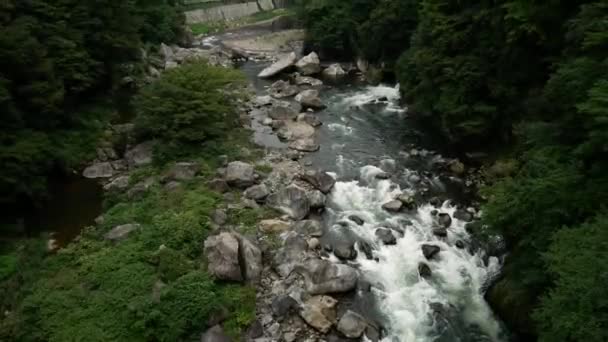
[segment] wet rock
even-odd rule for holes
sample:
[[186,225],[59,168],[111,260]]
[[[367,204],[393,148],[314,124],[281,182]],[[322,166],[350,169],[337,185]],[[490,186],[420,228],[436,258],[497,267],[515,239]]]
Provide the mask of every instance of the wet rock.
[[456,210],[454,214],[454,218],[466,222],[470,222],[472,221],[474,217],[473,214],[465,210],[459,209],[457,210]]
[[446,228],[441,227],[437,227],[432,229],[434,230],[432,231],[435,236],[442,237],[447,237],[448,233]]
[[457,242],[456,240],[455,246],[460,249],[464,249],[465,248],[465,244],[462,240],[458,240]]
[[323,82],[320,80],[312,77],[304,76],[297,74],[294,80],[296,85],[303,86],[319,87],[323,85]]
[[340,259],[347,260],[352,260],[356,258],[357,254],[353,244],[346,241],[338,241],[333,247],[333,251],[336,256]]
[[312,52],[308,55],[303,57],[296,63],[296,67],[301,74],[305,76],[317,74],[321,71],[320,61],[318,55],[314,52]]
[[272,97],[277,98],[281,98],[290,97],[298,94],[299,90],[296,85],[291,85],[288,81],[280,80],[272,84],[269,90]]
[[229,186],[226,181],[222,179],[217,178],[212,180],[207,183],[207,187],[211,190],[220,193],[224,193],[230,190]]
[[450,227],[452,222],[452,219],[448,213],[439,213],[438,216],[438,223],[446,228]]
[[325,194],[318,190],[317,190],[306,192],[309,199],[311,209],[315,209],[324,208],[326,205],[327,198]]
[[429,202],[430,204],[437,208],[439,208],[443,205],[443,201],[441,198],[437,197],[434,197],[429,200]]
[[319,150],[321,146],[317,144],[314,140],[309,138],[310,139],[299,139],[290,143],[288,146],[291,149],[304,152],[314,152]]
[[332,64],[322,72],[323,76],[330,78],[337,78],[342,77],[346,75],[346,73],[340,64],[336,63]]
[[391,175],[389,173],[385,172],[381,172],[375,175],[376,180],[377,179],[382,180],[387,180],[391,178]]
[[426,278],[430,278],[432,274],[432,272],[428,264],[421,262],[418,266],[418,272],[421,277]]
[[349,219],[354,222],[358,225],[360,226],[364,224],[366,222],[363,219],[355,215],[351,215],[350,214]]
[[360,338],[365,330],[367,326],[366,320],[360,315],[354,311],[348,310],[340,319],[337,325],[337,330],[343,334],[348,338]]
[[292,313],[296,312],[299,306],[298,302],[289,295],[279,295],[278,297],[274,298],[271,304],[271,308],[273,315],[276,319],[281,320],[288,317]]
[[281,127],[277,133],[278,137],[284,140],[292,141],[300,139],[309,139],[313,137],[315,133],[314,127],[304,122],[298,122],[288,121]]
[[263,326],[262,325],[260,321],[256,319],[249,327],[247,330],[246,334],[246,338],[250,340],[258,338],[263,336],[264,332]]
[[323,231],[322,226],[320,222],[316,220],[304,220],[294,224],[293,229],[295,232],[304,236],[319,237],[323,235]]
[[111,182],[107,184],[102,188],[107,191],[118,190],[122,190],[126,189],[129,185],[130,176],[119,176],[111,181]]
[[317,127],[322,125],[322,123],[316,115],[308,113],[302,113],[297,116],[297,121],[306,123],[313,127]]
[[314,294],[342,293],[352,291],[356,286],[358,276],[357,272],[353,267],[343,264],[335,264],[327,260],[315,259],[309,259],[304,262],[295,269],[305,277],[306,289],[309,293]]
[[245,198],[247,198],[255,201],[259,203],[263,203],[265,199],[270,195],[269,191],[266,185],[262,184],[260,185],[255,185],[251,187],[248,188],[244,193]]
[[108,232],[104,234],[104,238],[113,242],[121,241],[125,239],[134,231],[138,230],[141,226],[138,224],[123,224],[125,225],[120,225],[113,228]]
[[293,120],[298,116],[298,112],[289,106],[285,106],[273,106],[269,108],[267,113],[268,117],[274,120]]
[[286,231],[290,229],[291,225],[290,223],[285,221],[274,219],[267,220],[263,220],[259,222],[258,227],[260,231],[267,234],[272,233],[281,233]]
[[315,250],[319,248],[320,248],[321,243],[319,239],[317,238],[312,238],[308,240],[307,243],[310,250]]
[[110,162],[100,162],[102,163],[97,163],[90,166],[86,168],[83,172],[83,176],[90,179],[103,178],[109,178],[113,176],[115,172]]
[[439,211],[435,209],[434,209],[430,211],[431,216],[437,216],[439,213]]
[[401,201],[397,200],[393,200],[382,205],[382,208],[387,211],[395,213],[401,211],[403,204]]
[[291,53],[282,57],[278,61],[261,71],[258,75],[259,78],[269,78],[274,76],[288,69],[293,66],[296,62],[297,58],[295,52],[291,52]]
[[309,89],[301,92],[295,97],[295,100],[302,105],[303,108],[321,109],[326,107],[322,102],[319,96],[319,92],[313,89]]
[[208,272],[219,280],[239,281],[243,280],[239,263],[239,242],[232,234],[224,232],[217,235],[208,237],[204,243],[204,251],[208,264]]
[[365,331],[365,335],[370,342],[379,342],[381,338],[381,336],[380,332],[378,328],[370,324],[371,325],[368,325]]
[[269,196],[267,200],[268,205],[277,210],[287,215],[294,220],[301,220],[308,216],[310,209],[310,203],[306,193],[304,190],[295,185],[291,185]]
[[211,214],[211,221],[219,226],[222,226],[226,224],[228,220],[228,217],[226,211],[222,209],[215,209]]
[[250,164],[238,161],[233,162],[229,163],[226,169],[225,179],[228,185],[240,188],[246,188],[253,185],[255,180],[254,171],[254,167]]
[[312,327],[322,333],[328,333],[335,321],[336,317],[336,306],[338,301],[331,297],[327,296],[316,296],[311,298],[304,303],[300,312],[300,315],[305,322]]
[[263,96],[257,96],[253,101],[255,106],[260,107],[273,105],[273,100],[271,96],[267,95]]
[[434,245],[424,244],[422,246],[422,251],[424,256],[427,260],[431,260],[432,259],[440,252],[440,247]]
[[357,243],[361,252],[365,255],[368,260],[372,260],[373,258],[373,250],[370,244],[365,241],[358,241]]
[[149,164],[152,162],[154,143],[153,141],[148,141],[139,144],[125,153],[125,158],[130,168],[131,167],[138,167]]
[[466,170],[465,171],[465,166],[463,163],[458,160],[453,160],[453,161],[449,163],[449,170],[456,175],[460,176],[464,174]]
[[393,159],[384,159],[380,161],[379,165],[382,170],[389,173],[394,173],[396,170],[396,161]]
[[395,245],[397,241],[395,237],[390,229],[382,228],[378,228],[375,233],[376,237],[382,241],[385,245]]
[[196,176],[200,170],[200,165],[196,163],[184,162],[179,162],[172,166],[165,176],[164,179],[165,182],[173,180],[181,181],[190,180]]
[[300,177],[305,181],[309,183],[317,189],[325,194],[329,193],[334,186],[336,181],[333,177],[326,172],[322,171],[308,170]]
[[234,233],[234,235],[237,239],[239,243],[239,260],[240,266],[244,280],[252,284],[257,284],[260,280],[262,268],[262,253],[257,244],[248,239],[240,234]]
[[232,339],[224,333],[223,328],[219,325],[217,325],[209,329],[204,333],[202,334],[200,342],[232,342]]
[[398,196],[397,200],[398,200],[407,208],[411,210],[416,209],[417,206],[416,203],[415,199],[411,196],[407,194],[402,194]]

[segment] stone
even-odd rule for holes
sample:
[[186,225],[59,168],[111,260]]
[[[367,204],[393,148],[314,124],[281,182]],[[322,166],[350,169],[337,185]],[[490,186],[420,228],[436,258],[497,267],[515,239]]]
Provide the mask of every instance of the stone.
[[295,85],[291,85],[288,81],[280,80],[274,83],[270,86],[269,91],[272,97],[277,98],[281,98],[290,97],[295,95],[299,93],[299,88]]
[[450,227],[452,222],[452,219],[448,213],[439,213],[438,216],[438,223],[446,228]]
[[258,229],[262,232],[267,234],[272,233],[279,234],[284,232],[290,229],[291,225],[290,223],[285,221],[274,219],[264,220],[260,221],[258,225]]
[[321,69],[319,56],[314,52],[312,52],[306,56],[302,58],[296,63],[296,67],[301,74],[305,76],[313,75],[319,73]]
[[356,223],[356,224],[360,226],[364,224],[366,222],[363,219],[355,215],[351,215],[347,218],[352,221]]
[[172,59],[174,55],[173,49],[167,45],[163,43],[161,43],[159,50],[160,55],[163,57],[164,61],[168,61]]
[[320,222],[316,220],[303,220],[295,223],[292,230],[299,234],[304,236],[319,237],[323,236],[323,230],[322,226]]
[[262,268],[262,253],[257,244],[242,235],[234,233],[239,243],[239,257],[240,265],[243,275],[244,280],[252,284],[257,284],[260,280]]
[[325,194],[318,190],[315,190],[307,192],[307,194],[310,204],[311,209],[315,209],[324,208],[326,205],[327,198]]
[[220,226],[222,226],[226,224],[228,220],[227,212],[223,209],[216,209],[214,210],[213,210],[210,217],[212,222]]
[[446,228],[442,227],[436,227],[435,229],[434,227],[432,231],[435,236],[442,237],[447,237],[448,233]]
[[295,53],[296,52],[292,52],[287,55],[283,56],[276,62],[261,71],[258,75],[259,78],[269,78],[275,76],[291,67],[296,63],[297,57]]
[[325,194],[329,193],[335,185],[336,181],[333,177],[326,172],[313,170],[307,170],[301,177],[301,179],[307,182],[317,189]]
[[434,197],[429,200],[429,202],[430,204],[437,208],[440,208],[443,204],[443,200],[437,197]]
[[255,180],[255,174],[254,167],[250,164],[238,161],[233,162],[229,163],[226,169],[225,179],[228,185],[240,188],[246,188],[254,184]]
[[382,208],[387,211],[395,213],[401,211],[403,204],[401,201],[397,200],[393,200],[382,205]]
[[168,192],[172,192],[176,191],[181,188],[182,184],[176,181],[170,181],[164,185],[164,189]]
[[260,321],[256,319],[249,327],[247,330],[246,335],[247,340],[256,339],[263,336],[264,332],[263,326]]
[[306,285],[306,289],[309,293],[314,294],[343,293],[355,289],[358,278],[357,270],[347,264],[335,264],[327,260],[315,259],[309,259],[299,265],[294,269],[304,276]]
[[300,315],[306,323],[318,331],[324,334],[328,333],[335,321],[336,315],[336,306],[338,301],[329,296],[315,296],[306,301],[303,305],[300,311]]
[[310,203],[305,191],[296,185],[291,185],[282,189],[276,193],[270,195],[267,200],[268,205],[273,208],[287,215],[294,220],[301,220],[308,216],[310,209]]
[[289,148],[295,150],[305,152],[315,152],[319,150],[321,146],[317,144],[314,140],[309,138],[310,139],[299,139],[292,142],[288,145]]
[[304,90],[299,93],[295,98],[296,101],[301,104],[303,108],[322,109],[326,107],[322,102],[319,96],[319,90],[309,89],[308,90]]
[[432,274],[432,272],[428,264],[424,263],[425,262],[420,262],[418,266],[418,271],[419,275],[423,278],[429,278]]
[[284,140],[292,141],[300,139],[309,139],[313,137],[315,133],[314,127],[304,122],[286,121],[277,133],[278,137]]
[[358,57],[356,60],[356,65],[358,70],[365,74],[368,71],[369,67],[369,62],[363,58],[362,57]]
[[299,86],[304,86],[319,87],[323,85],[323,81],[320,80],[312,77],[306,76],[301,76],[300,74],[296,74],[295,78],[294,79],[295,84]]
[[284,319],[289,315],[297,310],[299,306],[298,302],[289,295],[279,295],[272,300],[271,305],[271,309],[274,317],[280,320]]
[[319,239],[317,238],[312,238],[307,241],[308,247],[311,250],[316,250],[316,249],[320,248],[321,243]]
[[113,176],[115,172],[110,162],[100,162],[102,163],[97,163],[87,167],[83,172],[83,176],[90,179],[105,178],[109,178]]
[[449,163],[449,170],[456,175],[460,176],[464,174],[465,172],[465,165],[461,162],[458,160],[453,160],[453,161]]
[[465,210],[459,209],[457,210],[456,210],[454,214],[454,218],[468,223],[469,222],[473,221],[474,215],[470,212]]
[[382,180],[387,180],[391,178],[391,175],[389,173],[385,172],[380,172],[373,176],[377,179]]
[[336,256],[340,259],[345,260],[353,260],[356,258],[357,254],[356,250],[354,248],[354,244],[347,241],[338,241],[333,247],[333,251]]
[[379,342],[381,339],[381,335],[379,329],[373,325],[369,324],[371,325],[368,325],[365,331],[365,335],[370,342]]
[[268,117],[274,120],[287,120],[287,121],[296,119],[298,115],[298,111],[289,106],[271,106],[267,111],[267,113]]
[[125,158],[130,168],[143,166],[152,163],[154,143],[153,141],[147,141],[137,145],[125,153]]
[[117,226],[113,228],[108,232],[104,234],[104,238],[113,242],[118,242],[124,240],[134,231],[138,230],[141,226],[138,224],[133,223],[131,224],[126,224]]
[[367,326],[366,320],[359,314],[349,309],[340,319],[337,325],[337,330],[341,333],[348,338],[360,338],[363,334]]
[[375,233],[376,237],[382,241],[384,245],[395,245],[397,241],[391,230],[386,228],[378,228]]
[[379,165],[382,170],[389,173],[394,173],[396,170],[396,161],[393,159],[384,159],[380,161]]
[[230,189],[228,184],[225,180],[217,178],[212,180],[207,183],[207,187],[211,190],[220,193],[224,193],[229,191]]
[[292,332],[288,332],[283,335],[283,340],[286,342],[295,342],[297,338],[297,337],[296,333]]
[[127,176],[120,176],[114,179],[103,187],[105,191],[119,190],[123,190],[127,188],[129,186],[130,176],[126,175]]
[[332,64],[322,72],[323,76],[330,78],[337,78],[342,77],[346,75],[346,73],[340,64],[336,63]]
[[174,180],[181,181],[190,180],[194,178],[200,171],[200,165],[196,163],[184,162],[178,162],[172,166],[164,178],[167,182],[167,180]]
[[151,177],[139,182],[132,187],[132,188],[128,190],[127,195],[130,199],[138,198],[148,191],[155,183],[155,179],[154,177]]
[[260,107],[272,105],[273,101],[272,97],[268,95],[264,95],[266,96],[257,96],[253,101],[256,106]]
[[282,247],[274,254],[273,263],[274,268],[280,276],[285,277],[289,276],[299,265],[300,262],[308,257],[308,243],[303,237],[293,232],[289,233],[288,232]]
[[313,127],[317,127],[322,125],[322,123],[316,115],[308,113],[302,113],[297,116],[296,120],[299,122],[303,122],[308,124]]
[[465,248],[465,244],[462,240],[458,240],[457,242],[456,240],[455,246],[460,249],[464,249]]
[[366,259],[371,260],[373,259],[373,250],[372,246],[368,243],[364,241],[358,241],[357,244],[359,247],[359,248],[363,253],[366,257]]
[[245,190],[244,194],[245,198],[247,198],[255,201],[259,203],[263,203],[265,199],[270,195],[269,191],[266,185],[262,184],[260,185],[255,185]]
[[239,241],[231,233],[224,232],[217,235],[211,236],[206,239],[204,243],[204,251],[208,264],[208,272],[218,279],[232,281],[242,281],[243,277],[239,263]]
[[422,251],[424,256],[427,260],[431,260],[432,259],[440,252],[440,247],[434,245],[424,244],[422,246]]
[[402,194],[398,196],[397,200],[398,200],[403,203],[404,206],[409,209],[412,210],[416,208],[416,203],[415,199],[411,196],[407,194]]
[[224,333],[223,328],[219,325],[217,325],[209,329],[204,333],[202,334],[200,342],[232,342],[232,339]]

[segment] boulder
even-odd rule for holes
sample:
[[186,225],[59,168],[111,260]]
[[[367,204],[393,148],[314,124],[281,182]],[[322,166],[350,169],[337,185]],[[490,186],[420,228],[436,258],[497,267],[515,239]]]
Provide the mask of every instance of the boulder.
[[267,114],[271,119],[276,120],[294,120],[298,115],[298,111],[290,106],[286,105],[278,105],[270,107],[267,111]]
[[228,217],[225,209],[216,209],[211,212],[210,218],[212,222],[220,226],[222,226],[226,224],[228,220]]
[[447,237],[448,233],[446,228],[442,227],[437,227],[433,229],[433,233],[435,236],[442,237]]
[[395,213],[401,211],[403,204],[401,201],[397,200],[393,200],[382,205],[382,208],[387,211]]
[[371,245],[365,241],[358,241],[357,243],[361,252],[365,255],[368,260],[372,260],[373,258],[373,249]]
[[229,186],[226,181],[222,179],[217,178],[212,180],[207,183],[207,186],[210,190],[222,193],[228,192],[230,190]]
[[418,272],[421,277],[425,278],[429,278],[432,274],[432,272],[428,264],[424,263],[425,262],[420,262],[418,266]]
[[258,227],[260,231],[267,234],[270,233],[282,233],[290,229],[291,225],[289,222],[284,221],[276,219],[269,219],[267,220],[263,220],[259,222]]
[[245,335],[246,335],[246,340],[249,341],[254,340],[263,336],[264,334],[264,330],[263,326],[260,321],[256,319],[249,327]]
[[352,339],[361,337],[367,326],[366,320],[360,315],[354,311],[348,310],[340,319],[337,325],[337,330],[341,332],[345,336]]
[[311,209],[315,209],[324,208],[326,205],[327,198],[325,194],[318,190],[313,190],[315,191],[311,191],[307,192],[307,196],[309,200]]
[[416,203],[415,199],[411,196],[406,194],[402,194],[398,196],[397,200],[398,200],[403,203],[404,206],[409,209],[412,210],[416,208]]
[[302,306],[300,313],[301,318],[309,325],[320,332],[324,334],[328,333],[335,321],[336,317],[336,306],[338,301],[329,296],[315,296],[307,300]]
[[273,208],[287,215],[294,220],[301,220],[308,216],[310,209],[310,203],[306,193],[304,190],[295,185],[291,185],[269,196],[267,202]]
[[302,105],[303,108],[321,109],[326,107],[322,102],[319,96],[318,90],[310,89],[303,91],[296,95],[295,100]]
[[231,234],[226,232],[224,232],[217,235],[211,236],[206,239],[204,243],[204,251],[208,264],[208,272],[218,279],[232,281],[242,281],[243,277],[239,263],[239,242],[237,238]]
[[387,180],[391,178],[391,175],[389,173],[385,172],[380,172],[373,176],[377,179],[382,180]]
[[356,60],[356,65],[358,70],[362,72],[364,75],[369,69],[369,62],[363,58],[362,57],[358,57]]
[[137,167],[149,164],[152,162],[154,143],[153,141],[148,141],[139,144],[129,150],[125,154],[125,158],[130,168]]
[[289,148],[295,150],[305,152],[315,152],[319,150],[321,146],[317,144],[314,140],[314,139],[309,138],[307,139],[299,139],[292,142],[288,145]]
[[315,250],[319,248],[320,248],[321,243],[319,239],[317,238],[312,238],[307,240],[307,243],[310,250]]
[[271,308],[274,317],[281,320],[290,314],[298,309],[299,305],[297,301],[288,295],[280,295],[274,298],[271,303]]
[[301,74],[305,76],[316,74],[321,71],[320,60],[318,56],[315,52],[312,52],[308,55],[303,57],[296,63],[296,67]]
[[326,194],[330,192],[334,186],[337,181],[330,175],[327,172],[315,170],[307,170],[301,177],[301,179],[309,183],[318,190]]
[[302,139],[309,139],[313,137],[315,133],[314,127],[304,122],[286,121],[277,133],[278,137],[284,140],[292,141]]
[[474,215],[466,210],[459,209],[457,210],[456,210],[454,214],[454,218],[468,223],[469,222],[473,221]]
[[452,222],[452,219],[448,213],[439,213],[438,216],[438,220],[439,224],[446,228],[450,227]]
[[323,228],[320,222],[316,220],[304,220],[298,222],[294,224],[293,229],[296,233],[304,236],[319,237],[323,236]]
[[259,78],[269,78],[275,76],[291,67],[296,63],[297,57],[294,51],[289,54],[284,56],[283,56],[276,62],[261,71],[258,75]]
[[256,285],[260,280],[262,268],[262,253],[258,246],[255,243],[239,234],[234,233],[239,243],[239,256],[240,264],[244,279],[248,282]]
[[269,196],[269,191],[266,185],[262,184],[260,185],[256,185],[252,186],[245,190],[244,194],[245,198],[247,198],[255,201],[259,203],[263,203],[265,199]]
[[422,246],[422,251],[424,256],[427,260],[431,260],[432,259],[440,252],[440,247],[434,245],[424,244]]
[[351,215],[347,218],[352,221],[356,223],[356,224],[360,226],[364,224],[366,222],[363,219],[358,216],[354,215]]
[[126,175],[128,176],[120,176],[114,179],[109,183],[104,186],[104,190],[108,191],[117,190],[121,190],[125,189],[129,186],[130,176]]
[[111,178],[114,174],[114,170],[110,162],[100,162],[102,163],[97,163],[90,166],[86,168],[83,172],[83,176],[90,179],[103,178]]
[[125,225],[120,225],[113,228],[108,232],[104,234],[104,238],[113,242],[121,241],[127,238],[132,231],[138,230],[141,226],[138,224],[123,224]]
[[156,181],[154,177],[150,177],[146,179],[141,181],[136,184],[130,189],[127,192],[127,196],[131,199],[139,198],[140,197],[144,194],[154,185]]
[[391,230],[386,228],[378,228],[375,233],[376,237],[380,240],[386,245],[395,245],[397,242],[396,238],[393,234]]
[[323,85],[323,83],[321,80],[311,77],[306,76],[302,76],[298,74],[297,73],[294,79],[295,84],[299,86],[304,86],[319,87]]
[[351,266],[343,264],[335,264],[327,260],[315,259],[309,259],[300,264],[295,270],[304,276],[306,285],[306,289],[309,293],[314,294],[342,293],[351,291],[355,288],[358,278],[357,271]]
[[200,165],[196,163],[186,162],[178,162],[170,168],[165,177],[165,181],[175,180],[179,181],[190,180],[194,178],[200,171]]
[[296,120],[299,122],[303,122],[313,127],[317,127],[322,125],[322,123],[316,115],[309,113],[302,113],[297,116]]
[[299,90],[296,85],[291,85],[288,81],[280,80],[272,84],[269,90],[271,96],[277,98],[281,98],[290,97],[298,94]]
[[229,163],[226,169],[225,179],[228,185],[240,188],[246,188],[254,184],[255,176],[254,167],[250,164],[238,161],[233,162]]
[[389,173],[394,173],[396,170],[396,161],[393,159],[384,159],[380,161],[379,165],[382,170]]
[[225,334],[221,326],[220,325],[216,325],[209,329],[204,333],[202,335],[200,341],[203,342],[232,342],[232,340],[229,336]]
[[294,233],[288,233],[288,235],[284,242],[282,247],[274,254],[273,263],[274,268],[280,276],[285,277],[289,276],[291,272],[298,268],[300,262],[308,257],[308,244],[305,238]]
[[461,162],[458,160],[453,160],[453,161],[449,163],[449,170],[456,175],[458,175],[459,176],[464,174],[465,172],[465,165]]
[[346,75],[346,73],[340,64],[336,63],[335,64],[331,64],[329,67],[324,70],[323,71],[323,76],[330,78],[337,78],[342,77]]
[[353,260],[356,258],[357,254],[356,250],[354,248],[354,243],[346,241],[338,241],[333,247],[333,252],[337,258],[344,260]]
[[458,240],[457,242],[456,240],[455,246],[460,249],[464,249],[466,247],[464,241],[460,240]]
[[271,96],[267,95],[263,96],[256,96],[254,100],[253,101],[254,105],[258,107],[268,106],[273,104],[273,100]]
[[163,43],[161,43],[159,50],[160,55],[162,56],[165,62],[168,61],[172,60],[174,53],[172,48]]

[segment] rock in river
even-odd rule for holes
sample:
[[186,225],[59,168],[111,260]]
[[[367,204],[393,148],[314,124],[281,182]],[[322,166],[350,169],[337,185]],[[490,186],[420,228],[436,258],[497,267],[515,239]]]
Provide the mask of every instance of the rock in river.
[[431,260],[432,259],[440,252],[440,247],[434,245],[424,244],[422,246],[422,251],[424,256],[427,260]]
[[299,60],[296,64],[297,69],[302,75],[307,76],[316,74],[321,71],[320,61],[318,56],[315,52],[311,52],[309,55],[305,56]]
[[326,107],[322,102],[319,96],[319,92],[313,89],[309,89],[301,92],[295,97],[295,100],[302,105],[303,108],[321,109]]
[[305,152],[314,152],[319,150],[320,149],[320,145],[315,142],[314,139],[310,138],[307,138],[303,139],[299,139],[292,142],[288,145],[289,148],[295,150]]
[[302,189],[295,185],[291,185],[269,196],[267,201],[270,206],[280,211],[295,220],[302,220],[310,213],[310,203],[306,192]]
[[324,70],[323,71],[323,76],[331,78],[336,78],[341,77],[346,75],[346,73],[340,64],[334,63],[336,64],[331,64],[329,67]]
[[340,319],[337,326],[337,330],[343,334],[348,338],[360,338],[367,327],[367,323],[365,319],[360,315],[354,311],[348,310]]
[[327,260],[315,259],[309,259],[296,267],[296,270],[304,276],[306,284],[306,288],[309,293],[314,294],[341,293],[350,291],[355,288],[358,278],[357,271],[351,266],[343,264],[335,264]]
[[295,52],[291,52],[291,53],[282,57],[278,61],[261,71],[258,75],[259,78],[269,78],[274,76],[291,67],[296,63],[297,57]]
[[334,186],[337,181],[330,175],[327,172],[314,170],[308,170],[300,177],[305,181],[309,183],[317,189],[326,194],[330,192]]
[[392,212],[398,212],[402,210],[403,204],[401,201],[397,200],[393,200],[382,205],[382,208],[387,211]]

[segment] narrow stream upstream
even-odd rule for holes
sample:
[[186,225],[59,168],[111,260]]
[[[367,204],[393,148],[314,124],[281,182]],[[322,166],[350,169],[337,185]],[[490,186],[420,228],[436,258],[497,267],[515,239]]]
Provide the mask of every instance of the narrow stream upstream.
[[[359,310],[381,322],[386,334],[383,341],[398,342],[463,341],[506,341],[505,333],[482,296],[485,281],[500,270],[498,258],[485,256],[483,250],[469,248],[473,242],[465,229],[465,222],[453,218],[456,207],[462,199],[462,182],[457,179],[438,175],[433,166],[444,157],[423,148],[433,148],[432,137],[426,137],[407,117],[407,111],[399,106],[399,88],[391,86],[370,86],[345,84],[321,90],[322,100],[329,107],[317,113],[323,125],[317,129],[316,138],[322,150],[304,157],[315,168],[330,172],[338,180],[329,197],[327,209],[323,217],[326,230],[323,243],[332,244],[343,240],[356,241],[357,257],[349,262],[359,268],[364,278],[371,286],[371,292],[358,293],[355,305]],[[415,210],[394,215],[381,207],[401,194],[427,199],[435,195],[443,199],[438,208],[424,202]],[[263,68],[259,64],[247,63],[241,68],[252,81],[259,94],[266,95],[264,87],[272,82],[257,79],[256,75]],[[254,123],[256,142],[271,147],[283,146],[267,127]],[[453,219],[445,237],[439,237],[432,233],[437,226],[437,212],[450,214]],[[376,229],[387,226],[395,233],[396,243],[387,245],[377,236]],[[423,243],[439,247],[441,251],[431,260],[426,259],[421,250]],[[421,264],[427,265],[432,273],[431,277],[421,277],[419,269]],[[375,176],[386,171],[393,176],[389,179],[379,179]],[[372,258],[362,247],[372,248]],[[333,254],[329,254],[332,261],[341,262]],[[364,221],[358,225],[352,215]]]

